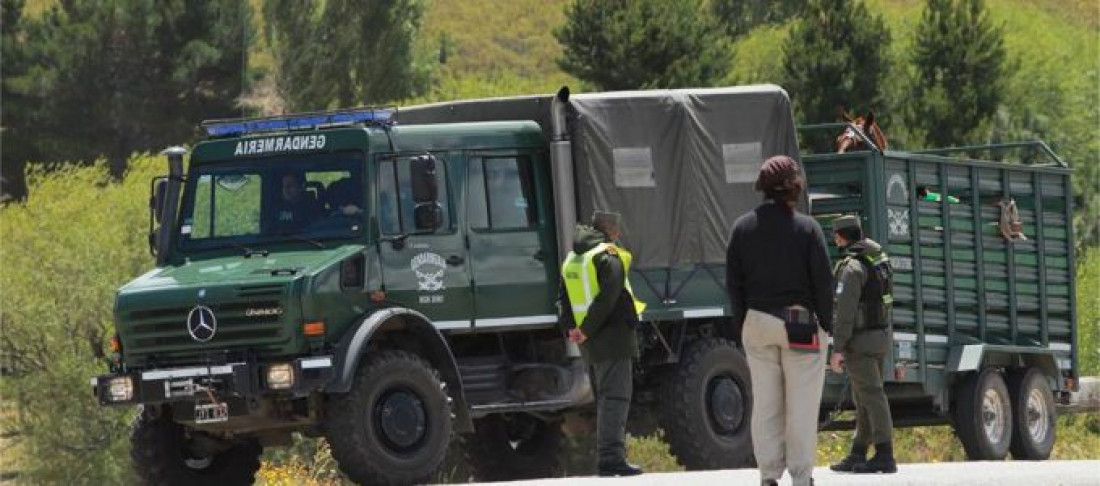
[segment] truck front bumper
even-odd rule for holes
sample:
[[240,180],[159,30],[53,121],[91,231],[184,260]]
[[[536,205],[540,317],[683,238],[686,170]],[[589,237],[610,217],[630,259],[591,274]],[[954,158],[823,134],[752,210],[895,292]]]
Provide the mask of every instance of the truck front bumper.
[[235,363],[219,365],[154,369],[96,376],[90,380],[94,394],[101,405],[108,406],[178,402],[192,402],[198,399],[213,399],[217,397],[247,398],[263,396],[284,397],[304,397],[328,383],[334,376],[331,356],[319,356],[279,362],[261,363]]

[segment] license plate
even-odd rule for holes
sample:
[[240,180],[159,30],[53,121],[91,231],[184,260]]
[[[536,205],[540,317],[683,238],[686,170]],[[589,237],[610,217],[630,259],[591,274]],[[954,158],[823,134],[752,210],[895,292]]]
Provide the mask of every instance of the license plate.
[[204,404],[196,405],[194,410],[195,422],[199,424],[224,422],[228,420],[229,416],[228,404],[224,402]]

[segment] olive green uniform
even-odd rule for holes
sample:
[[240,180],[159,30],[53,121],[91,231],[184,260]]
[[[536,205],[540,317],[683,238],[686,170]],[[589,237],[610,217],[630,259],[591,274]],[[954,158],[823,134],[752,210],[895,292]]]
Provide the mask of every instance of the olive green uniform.
[[892,420],[884,386],[883,370],[885,357],[892,340],[891,331],[880,322],[869,323],[861,301],[862,293],[869,278],[867,268],[859,259],[879,254],[882,248],[873,241],[866,238],[845,248],[845,258],[838,263],[835,272],[837,287],[835,298],[833,328],[834,352],[842,353],[851,384],[853,398],[856,408],[856,432],[853,440],[854,446],[861,447],[892,442]]
[[[588,338],[581,346],[584,357],[591,367],[597,403],[597,439],[598,459],[600,464],[626,464],[625,443],[625,429],[632,393],[633,377],[632,372],[633,360],[638,351],[636,333],[633,323],[637,322],[633,299],[626,287],[626,274],[620,257],[613,250],[598,255],[594,260],[599,283],[599,292],[590,306],[580,328]],[[577,226],[575,235],[573,253],[582,254],[602,243],[609,243],[605,235],[587,226]],[[569,310],[573,304],[563,283],[560,293],[561,311],[560,320],[567,330],[577,325]]]

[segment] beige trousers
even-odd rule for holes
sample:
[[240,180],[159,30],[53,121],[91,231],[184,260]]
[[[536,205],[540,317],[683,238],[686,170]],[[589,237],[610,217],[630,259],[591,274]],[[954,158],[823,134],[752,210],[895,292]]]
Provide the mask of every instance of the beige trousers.
[[780,479],[785,468],[790,472],[794,486],[810,485],[815,457],[819,412],[824,380],[827,343],[825,331],[818,329],[821,345],[820,353],[789,349],[784,321],[767,313],[749,310],[744,323],[742,335],[752,381],[753,409],[751,421],[752,442],[762,481]]

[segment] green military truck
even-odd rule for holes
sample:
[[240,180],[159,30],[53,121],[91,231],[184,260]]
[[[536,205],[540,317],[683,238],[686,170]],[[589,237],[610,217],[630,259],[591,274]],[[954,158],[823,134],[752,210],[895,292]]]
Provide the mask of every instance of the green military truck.
[[[473,472],[481,479],[512,479],[555,475],[565,414],[592,409],[592,392],[583,361],[557,325],[558,264],[571,246],[572,226],[597,207],[623,212],[626,245],[635,252],[631,284],[648,306],[642,318],[634,413],[662,427],[677,459],[692,470],[751,466],[751,388],[745,359],[733,343],[723,280],[725,238],[734,218],[759,202],[751,186],[761,159],[774,154],[799,155],[788,95],[775,85],[719,89],[539,96],[449,103],[394,110],[365,109],[203,123],[209,138],[194,147],[185,173],[183,149],[167,150],[169,174],[151,185],[150,241],[158,267],[119,289],[115,304],[116,356],[110,373],[91,379],[98,401],[109,406],[141,405],[132,436],[134,465],[143,480],[153,483],[250,483],[264,447],[286,445],[294,432],[327,439],[342,472],[361,484],[413,484],[427,481],[438,471],[454,433]],[[973,458],[1002,458],[1009,441],[1016,457],[1040,457],[1053,436],[1054,395],[1073,387],[1076,376],[1068,171],[1063,168],[999,164],[926,155],[871,152],[805,158],[814,215],[856,211],[900,262],[894,319],[897,336],[889,387],[901,423],[954,423]],[[1029,243],[999,241],[986,234],[994,182],[1000,198],[1015,199]],[[951,207],[910,200],[915,183],[939,188],[965,202]],[[845,401],[843,381],[830,376],[822,413]],[[886,211],[909,209],[908,233],[884,238],[898,217]],[[897,175],[910,193],[890,193]]]

